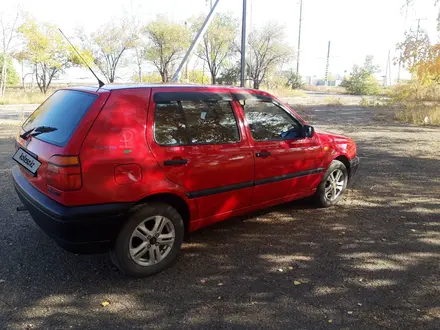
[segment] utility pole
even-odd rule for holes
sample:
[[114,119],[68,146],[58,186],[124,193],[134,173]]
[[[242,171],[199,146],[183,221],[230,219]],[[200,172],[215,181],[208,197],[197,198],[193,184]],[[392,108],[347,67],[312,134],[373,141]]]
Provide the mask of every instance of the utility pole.
[[245,87],[245,79],[246,59],[246,14],[247,14],[246,10],[247,0],[243,0],[242,17],[242,28],[241,49],[241,66],[240,83],[240,87]]
[[216,1],[210,11],[203,24],[189,48],[182,60],[174,75],[173,76],[171,81],[176,82],[180,81],[181,72],[190,56],[192,52],[198,45],[209,26],[214,16],[215,11],[220,0],[216,0]]
[[390,52],[391,52],[389,49],[388,56],[388,62],[389,68],[388,66],[389,82],[390,87],[392,84],[392,80],[391,65],[391,56]]
[[389,71],[390,67],[390,51],[389,49],[387,62],[386,66],[386,70],[383,82],[383,86],[385,87],[388,86]]
[[297,61],[297,68],[296,73],[299,74],[300,58],[301,39],[302,18],[303,1],[304,0],[300,0],[300,10],[299,23],[298,42]]
[[330,55],[331,45],[331,41],[329,41],[328,44],[327,63],[326,61],[325,81],[325,86],[328,86],[328,77],[329,69]]

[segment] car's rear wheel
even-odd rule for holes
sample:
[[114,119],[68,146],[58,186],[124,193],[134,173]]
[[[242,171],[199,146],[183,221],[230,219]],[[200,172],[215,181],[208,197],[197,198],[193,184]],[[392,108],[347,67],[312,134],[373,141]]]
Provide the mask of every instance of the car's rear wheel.
[[129,275],[137,277],[143,277],[151,275],[161,271],[167,267],[175,260],[183,241],[184,233],[184,227],[182,218],[178,212],[172,207],[166,204],[155,203],[146,205],[141,207],[134,213],[123,227],[118,236],[110,252],[113,261],[120,270]]
[[347,169],[343,163],[337,160],[333,160],[323,177],[323,178],[316,191],[314,198],[318,205],[322,207],[328,207],[334,205],[340,201],[341,197],[347,186],[348,178],[348,173]]

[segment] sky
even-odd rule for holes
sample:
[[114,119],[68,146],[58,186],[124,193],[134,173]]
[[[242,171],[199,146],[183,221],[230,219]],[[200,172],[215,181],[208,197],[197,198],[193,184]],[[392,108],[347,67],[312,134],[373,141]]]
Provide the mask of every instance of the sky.
[[[325,72],[328,42],[331,41],[330,73],[337,74],[349,73],[354,64],[362,64],[366,55],[373,55],[376,63],[382,68],[378,76],[384,75],[389,50],[392,58],[398,55],[395,51],[395,44],[402,40],[405,30],[417,29],[417,19],[421,18],[421,28],[427,30],[432,40],[437,41],[436,19],[439,11],[433,5],[434,0],[418,0],[417,4],[408,10],[402,9],[403,0],[303,0],[303,15],[300,70],[301,75],[322,78]],[[83,26],[87,31],[92,31],[110,20],[121,16],[125,11],[132,12],[145,21],[153,20],[157,14],[164,14],[178,21],[182,21],[191,16],[202,12],[207,13],[209,9],[209,0],[77,0],[73,1],[49,0],[9,0],[7,6],[4,0],[0,4],[0,11],[10,11],[18,6],[39,20],[55,24],[71,36],[76,26]],[[297,50],[299,15],[299,0],[248,0],[248,32],[270,21],[275,21],[285,26],[286,40]],[[219,0],[218,10],[222,12],[230,12],[240,19],[242,0]],[[74,80],[89,75],[81,70],[69,70],[65,76],[67,80]],[[397,67],[392,66],[392,78],[397,78]],[[295,60],[285,65],[285,68],[296,67]],[[130,72],[125,71],[124,76],[131,76],[134,69]]]

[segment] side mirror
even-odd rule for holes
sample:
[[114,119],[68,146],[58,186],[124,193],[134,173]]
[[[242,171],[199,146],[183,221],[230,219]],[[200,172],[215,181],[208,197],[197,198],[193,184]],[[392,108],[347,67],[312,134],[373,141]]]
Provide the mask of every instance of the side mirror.
[[313,137],[314,133],[315,133],[315,131],[313,126],[305,125],[303,127],[303,136],[307,138],[309,138]]

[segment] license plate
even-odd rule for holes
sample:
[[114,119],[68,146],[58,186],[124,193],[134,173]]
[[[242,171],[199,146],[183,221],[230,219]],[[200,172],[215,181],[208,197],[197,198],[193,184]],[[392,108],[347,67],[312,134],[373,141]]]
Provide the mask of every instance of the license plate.
[[30,172],[35,175],[38,169],[41,165],[41,163],[33,156],[24,150],[20,148],[15,154],[13,157],[14,160]]

